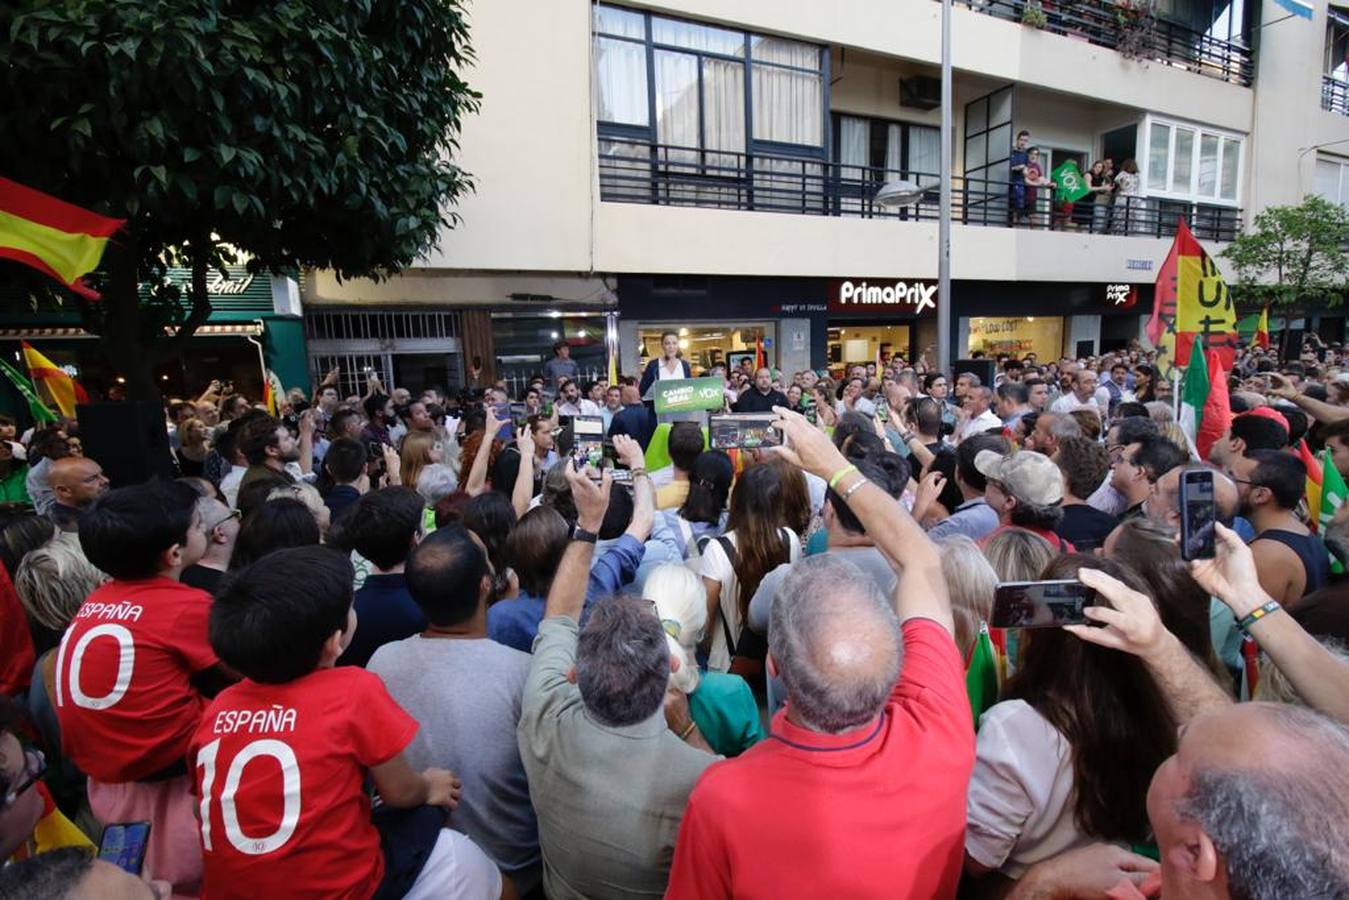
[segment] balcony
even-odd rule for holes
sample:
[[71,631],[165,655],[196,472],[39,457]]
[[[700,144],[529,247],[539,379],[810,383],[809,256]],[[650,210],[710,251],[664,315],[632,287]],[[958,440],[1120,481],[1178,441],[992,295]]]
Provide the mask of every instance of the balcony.
[[1243,86],[1251,85],[1255,76],[1252,50],[1240,43],[1220,39],[1159,17],[1140,15],[1138,2],[1104,0],[1046,0],[1036,3],[1025,0],[956,0],[973,10],[1004,19],[1030,24],[1043,16],[1042,30],[1116,50],[1129,57],[1152,61]]
[[1328,111],[1349,116],[1349,83],[1327,74],[1322,76],[1321,109]]
[[[750,154],[602,139],[598,170],[602,201],[609,202],[767,212],[814,216],[937,221],[939,213],[938,175],[837,164],[798,156]],[[1094,234],[1165,238],[1175,235],[1177,221],[1183,218],[1199,239],[1229,242],[1241,231],[1241,210],[1233,207],[1145,197],[1120,197],[1110,206],[1079,202],[1070,214],[1053,206],[1052,191],[954,175],[952,187],[952,221],[975,226],[1075,231]],[[908,180],[927,189],[917,203],[901,209],[882,208],[873,200],[881,184],[896,180]],[[1025,202],[1013,213],[1013,198],[1023,198]]]

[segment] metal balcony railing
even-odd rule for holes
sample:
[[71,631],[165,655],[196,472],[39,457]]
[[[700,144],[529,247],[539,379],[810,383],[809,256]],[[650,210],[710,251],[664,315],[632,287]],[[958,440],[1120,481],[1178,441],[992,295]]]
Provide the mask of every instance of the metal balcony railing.
[[[937,221],[939,209],[937,175],[840,164],[793,156],[737,153],[602,139],[598,168],[602,201],[827,216]],[[1172,237],[1181,218],[1200,239],[1231,241],[1241,230],[1241,211],[1234,207],[1141,197],[1116,197],[1111,204],[1094,204],[1086,197],[1070,209],[1054,204],[1052,190],[955,175],[952,186],[952,221],[960,224],[1155,237]],[[873,200],[882,183],[904,179],[926,189],[917,203],[899,209],[883,208]]]
[[1327,74],[1322,77],[1321,107],[1325,110],[1343,115],[1349,115],[1349,82],[1343,81]]
[[[1043,0],[1039,4],[1044,16],[1042,30],[1075,38],[1132,55],[1245,86],[1252,84],[1254,74],[1253,51],[1243,44],[1219,39],[1155,16],[1149,28],[1133,3],[1110,0]],[[972,9],[1001,18],[1020,22],[1035,15],[1026,16],[1027,0],[957,0]]]

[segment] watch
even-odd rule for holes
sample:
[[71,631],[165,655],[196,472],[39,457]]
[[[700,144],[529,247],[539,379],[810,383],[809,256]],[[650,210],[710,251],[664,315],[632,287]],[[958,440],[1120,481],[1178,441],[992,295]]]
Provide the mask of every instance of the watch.
[[596,533],[585,530],[579,524],[573,527],[571,538],[574,541],[579,541],[593,544],[597,544],[598,536]]

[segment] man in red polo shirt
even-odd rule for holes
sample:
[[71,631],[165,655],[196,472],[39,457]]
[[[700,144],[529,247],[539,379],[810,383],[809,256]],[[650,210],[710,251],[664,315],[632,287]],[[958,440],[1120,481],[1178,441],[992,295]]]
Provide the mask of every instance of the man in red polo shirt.
[[966,791],[975,755],[962,661],[952,638],[952,615],[936,547],[897,501],[865,480],[805,418],[778,407],[778,422],[801,466],[830,482],[903,575],[892,607],[870,578],[850,563],[825,553],[798,563],[784,581],[771,612],[769,667],[786,685],[789,703],[774,719],[771,737],[737,758],[711,765],[693,790],[678,836],[667,898],[835,896],[853,898],[954,897],[962,863]]

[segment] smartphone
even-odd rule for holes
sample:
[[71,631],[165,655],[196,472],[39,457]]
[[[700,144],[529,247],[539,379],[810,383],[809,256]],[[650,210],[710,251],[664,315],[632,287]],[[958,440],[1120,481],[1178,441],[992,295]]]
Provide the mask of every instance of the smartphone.
[[514,421],[512,417],[511,404],[508,402],[492,404],[491,408],[495,417],[499,420],[506,423],[499,433],[499,438],[507,443],[514,440],[515,434],[514,425]]
[[1029,628],[1052,627],[1074,624],[1092,624],[1082,612],[1086,606],[1095,605],[1096,590],[1076,580],[1050,580],[1044,581],[1002,583],[997,586],[989,626],[996,628]]
[[1181,555],[1183,560],[1210,559],[1215,557],[1215,536],[1216,506],[1213,473],[1209,470],[1194,469],[1183,472],[1180,483],[1179,503],[1181,520]]
[[771,413],[742,413],[738,414],[714,414],[709,417],[710,448],[722,450],[731,449],[756,449],[783,445],[783,435],[772,425],[776,417]]
[[883,402],[876,405],[876,419],[883,425],[887,424],[889,420],[889,416],[888,405]]
[[107,825],[104,830],[98,852],[99,859],[113,864],[134,876],[141,876],[148,843],[151,825],[150,821],[135,821]]

